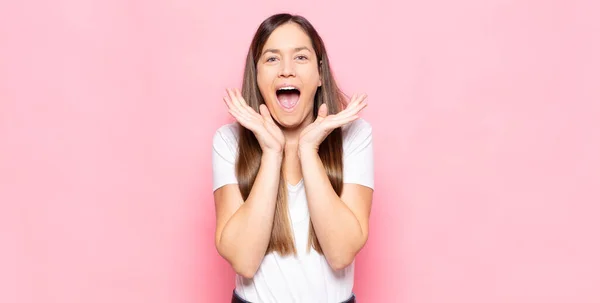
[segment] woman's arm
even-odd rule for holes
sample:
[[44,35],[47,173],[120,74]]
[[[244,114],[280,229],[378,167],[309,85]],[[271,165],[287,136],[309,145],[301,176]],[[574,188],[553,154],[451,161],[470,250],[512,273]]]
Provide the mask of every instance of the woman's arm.
[[312,223],[322,249],[330,266],[336,270],[344,268],[350,264],[366,242],[368,237],[368,228],[372,199],[373,190],[368,187],[356,184],[345,184],[341,197],[336,194],[328,178],[317,151],[313,149],[299,150],[302,173],[305,177],[304,182],[308,203],[309,211]]
[[246,278],[253,277],[260,265],[264,256],[270,240],[279,183],[282,154],[263,154],[257,177],[246,201],[244,201],[237,184],[226,185],[214,191],[214,196],[217,219],[216,230],[216,246],[219,254],[231,264],[235,272]]
[[[372,188],[358,184],[368,184],[373,183],[360,180],[369,176],[372,169],[370,165],[372,158],[370,141],[371,137],[370,126],[363,128],[361,139],[352,141],[354,146],[349,150],[349,157],[344,156],[344,167],[355,168],[349,170],[353,179],[345,184],[340,196],[334,191],[318,153],[319,147],[325,138],[335,129],[341,127],[358,119],[358,113],[367,106],[365,94],[359,95],[355,94],[344,110],[334,115],[329,115],[326,104],[320,104],[316,120],[305,128],[300,135],[298,155],[299,155],[311,219],[315,232],[329,265],[334,269],[342,269],[349,265],[368,239],[368,226],[373,192]],[[355,170],[362,166],[366,171]],[[367,151],[367,153],[355,152],[359,150]]]
[[261,162],[258,172],[247,199],[244,202],[238,185],[226,185],[214,191],[214,196],[217,219],[215,240],[218,253],[229,262],[237,273],[244,277],[249,278],[253,277],[260,265],[268,247],[270,240],[279,185],[285,139],[281,130],[274,122],[265,104],[260,105],[260,114],[247,105],[239,90],[227,90],[228,94],[224,99],[229,109],[230,114],[244,127],[253,132],[262,150]]

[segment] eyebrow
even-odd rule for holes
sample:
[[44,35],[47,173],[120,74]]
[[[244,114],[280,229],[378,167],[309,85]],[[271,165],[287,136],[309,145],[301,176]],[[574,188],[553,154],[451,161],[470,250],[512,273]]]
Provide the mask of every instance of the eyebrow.
[[[270,52],[279,54],[282,52],[278,49],[265,49],[261,55],[261,56],[268,52]],[[303,50],[306,50],[310,52],[310,49],[307,47],[303,46],[301,47],[297,47],[293,49],[295,53],[296,52]]]

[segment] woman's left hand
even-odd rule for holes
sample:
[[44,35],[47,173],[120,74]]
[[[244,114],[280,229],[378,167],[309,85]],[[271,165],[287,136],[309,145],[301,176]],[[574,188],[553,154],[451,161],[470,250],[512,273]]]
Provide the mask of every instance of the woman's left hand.
[[355,93],[345,109],[338,113],[333,115],[328,115],[328,110],[326,105],[324,102],[319,108],[318,115],[314,122],[309,125],[301,132],[298,144],[299,144],[299,151],[302,150],[310,149],[318,151],[319,146],[330,133],[335,129],[353,121],[359,118],[358,113],[367,106],[366,97],[368,95],[364,94],[357,96]]

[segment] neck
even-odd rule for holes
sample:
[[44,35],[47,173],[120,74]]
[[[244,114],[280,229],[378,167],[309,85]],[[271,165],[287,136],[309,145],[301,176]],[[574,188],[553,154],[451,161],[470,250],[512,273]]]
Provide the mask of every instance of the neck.
[[299,125],[293,128],[282,128],[282,131],[284,135],[286,142],[286,146],[288,146],[288,144],[291,149],[297,149],[297,146],[299,141],[300,135],[304,129],[305,128],[313,122],[312,116],[309,116]]

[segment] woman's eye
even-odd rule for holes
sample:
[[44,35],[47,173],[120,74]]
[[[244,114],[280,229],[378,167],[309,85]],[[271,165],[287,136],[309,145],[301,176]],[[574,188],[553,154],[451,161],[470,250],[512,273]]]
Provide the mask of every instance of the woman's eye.
[[274,57],[270,57],[265,61],[270,62],[272,62],[276,60],[278,58]]
[[297,58],[297,59],[304,60],[309,59],[307,57],[303,55],[299,55]]

